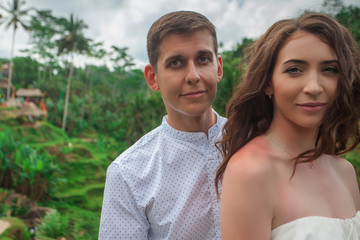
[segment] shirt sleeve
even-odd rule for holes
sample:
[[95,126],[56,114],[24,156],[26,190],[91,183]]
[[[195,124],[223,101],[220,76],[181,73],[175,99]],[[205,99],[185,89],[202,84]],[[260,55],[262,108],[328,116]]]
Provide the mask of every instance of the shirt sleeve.
[[132,239],[148,239],[148,234],[149,224],[144,213],[142,213],[136,202],[133,194],[125,180],[125,176],[121,172],[120,166],[116,163],[112,163],[107,170],[103,202],[101,215],[99,233],[99,240]]

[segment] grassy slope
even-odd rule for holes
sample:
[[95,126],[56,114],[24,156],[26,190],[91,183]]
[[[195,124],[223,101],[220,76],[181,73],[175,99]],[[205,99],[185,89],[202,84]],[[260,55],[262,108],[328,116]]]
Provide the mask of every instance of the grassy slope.
[[35,128],[20,126],[18,122],[12,119],[5,119],[0,107],[0,115],[4,117],[2,120],[0,116],[0,130],[6,126],[11,128],[17,139],[21,139],[40,152],[46,151],[56,158],[53,160],[60,162],[61,174],[59,177],[64,180],[57,187],[54,197],[50,202],[38,204],[45,205],[58,209],[62,214],[69,215],[73,220],[73,230],[75,235],[79,236],[75,239],[97,239],[97,234],[105,179],[106,169],[110,163],[120,152],[124,150],[124,144],[118,144],[114,140],[100,136],[93,135],[86,139],[76,138],[70,138],[60,129],[51,125],[45,121],[42,121],[40,126]]

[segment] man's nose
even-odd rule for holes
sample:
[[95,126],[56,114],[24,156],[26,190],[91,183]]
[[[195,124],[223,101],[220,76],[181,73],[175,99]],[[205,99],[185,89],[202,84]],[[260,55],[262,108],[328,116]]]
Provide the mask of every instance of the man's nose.
[[200,80],[200,75],[197,67],[195,63],[194,62],[190,62],[187,64],[186,71],[186,82],[189,84],[194,84],[199,82]]

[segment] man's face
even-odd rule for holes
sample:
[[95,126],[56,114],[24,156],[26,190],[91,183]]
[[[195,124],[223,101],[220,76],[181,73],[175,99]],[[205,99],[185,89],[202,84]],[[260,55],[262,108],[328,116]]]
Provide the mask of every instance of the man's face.
[[222,76],[222,59],[214,53],[213,40],[208,30],[200,30],[192,33],[178,34],[172,34],[165,37],[159,47],[160,51],[159,58],[157,64],[157,69],[154,75],[154,82],[153,90],[160,90],[168,115],[168,121],[170,124],[185,120],[185,118],[208,116],[212,111],[212,103],[216,95],[217,85]]

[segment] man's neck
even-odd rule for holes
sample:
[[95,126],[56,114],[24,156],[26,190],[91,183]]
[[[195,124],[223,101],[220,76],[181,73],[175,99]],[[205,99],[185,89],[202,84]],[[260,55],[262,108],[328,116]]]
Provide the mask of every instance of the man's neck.
[[[217,117],[215,113],[212,110],[200,116],[188,116],[184,115],[180,116],[172,116],[168,115],[167,121],[169,125],[176,129],[180,131],[189,132],[203,132],[207,135],[208,135],[208,131],[212,126],[216,124],[217,120]],[[175,122],[174,118],[176,118]]]

